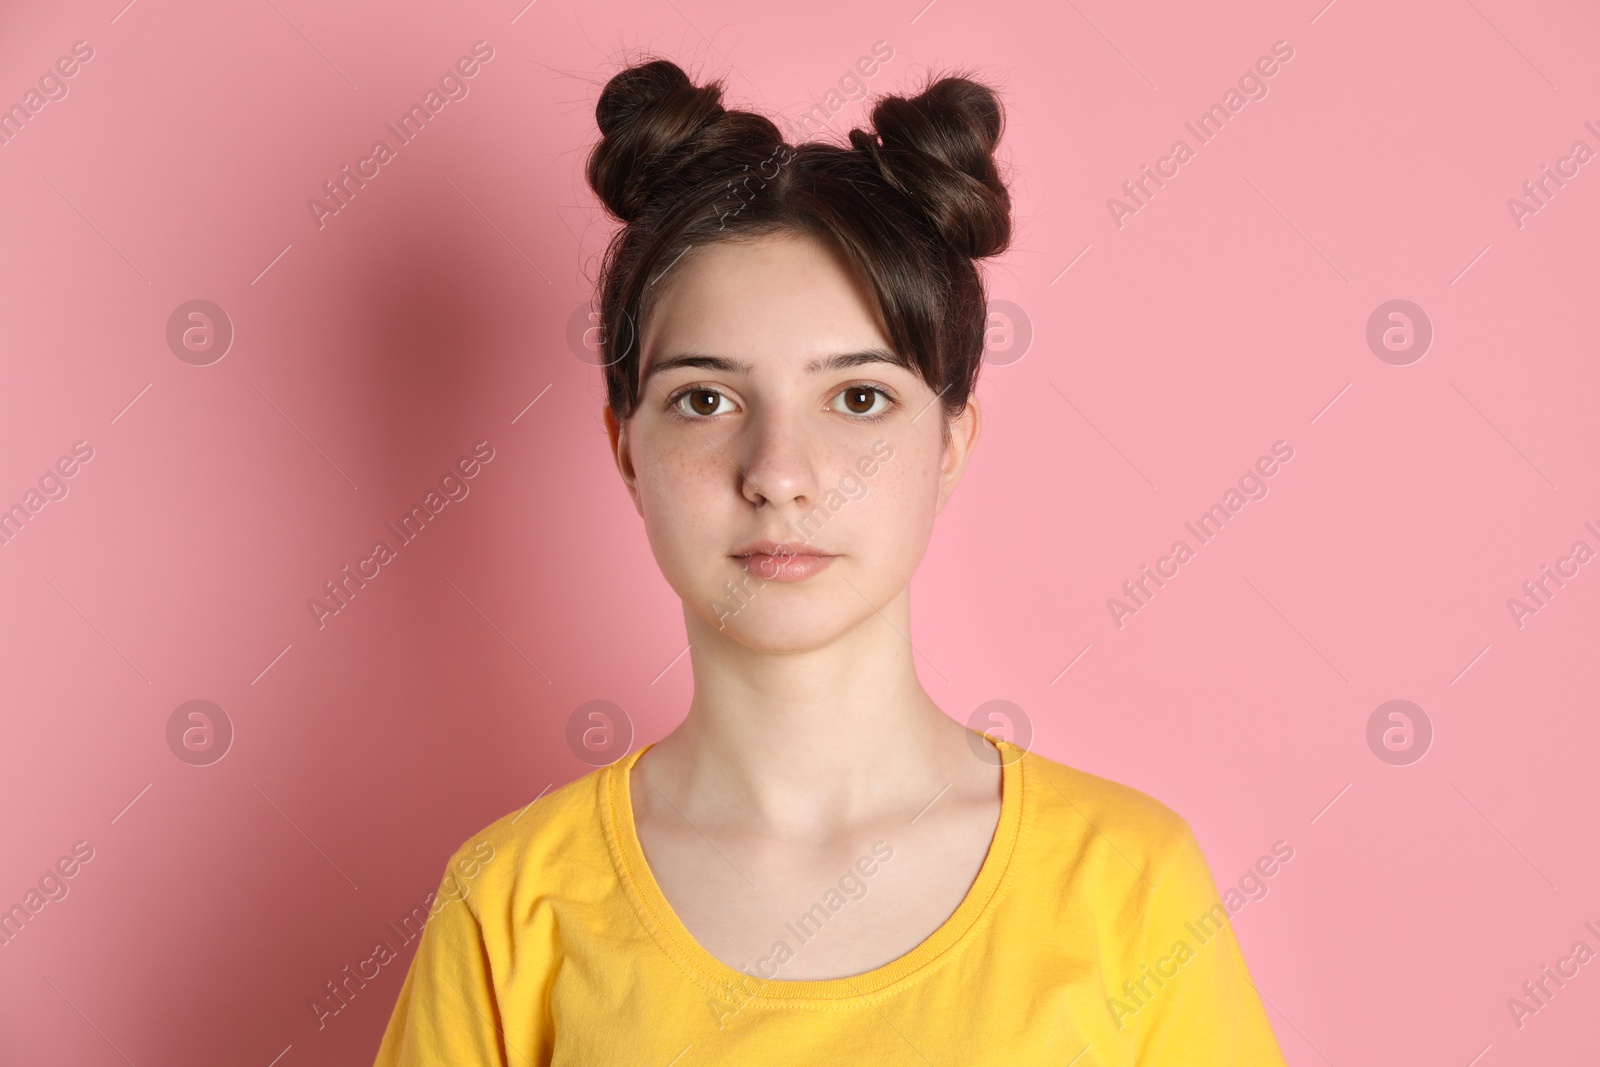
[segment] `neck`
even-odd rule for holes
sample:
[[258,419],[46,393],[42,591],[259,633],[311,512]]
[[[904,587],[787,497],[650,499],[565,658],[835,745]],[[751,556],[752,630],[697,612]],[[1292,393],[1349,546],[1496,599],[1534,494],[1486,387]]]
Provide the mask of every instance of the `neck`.
[[964,728],[943,713],[920,685],[909,641],[909,592],[904,590],[894,601],[827,645],[803,652],[771,653],[752,650],[685,610],[696,690],[685,721],[650,753],[657,772],[652,775],[687,812],[691,807],[720,822],[734,821],[802,834],[892,814],[914,814],[952,780],[971,772]]

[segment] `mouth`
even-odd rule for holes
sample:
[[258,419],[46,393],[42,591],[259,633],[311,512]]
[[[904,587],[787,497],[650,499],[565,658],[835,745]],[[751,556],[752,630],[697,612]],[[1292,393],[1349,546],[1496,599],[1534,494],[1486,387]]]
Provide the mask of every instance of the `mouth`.
[[760,541],[750,543],[730,555],[750,573],[767,581],[791,582],[806,579],[825,569],[837,556],[802,542],[786,542]]

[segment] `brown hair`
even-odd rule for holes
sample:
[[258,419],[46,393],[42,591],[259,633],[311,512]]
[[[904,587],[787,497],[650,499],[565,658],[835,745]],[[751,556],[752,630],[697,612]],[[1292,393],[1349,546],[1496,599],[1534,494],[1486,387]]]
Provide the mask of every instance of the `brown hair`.
[[605,250],[597,292],[608,406],[621,422],[639,405],[639,335],[659,278],[693,245],[779,233],[807,234],[830,242],[860,274],[874,294],[896,357],[940,396],[947,418],[960,414],[981,368],[987,306],[984,282],[973,261],[1003,252],[1011,239],[1010,196],[995,166],[994,151],[1003,127],[1003,111],[993,90],[964,76],[942,76],[913,97],[883,96],[873,104],[870,130],[850,129],[849,147],[815,140],[791,147],[767,116],[722,107],[722,82],[696,86],[675,62],[659,59],[630,66],[609,79],[595,107],[602,138],[587,157],[587,181],[612,215],[623,223]]

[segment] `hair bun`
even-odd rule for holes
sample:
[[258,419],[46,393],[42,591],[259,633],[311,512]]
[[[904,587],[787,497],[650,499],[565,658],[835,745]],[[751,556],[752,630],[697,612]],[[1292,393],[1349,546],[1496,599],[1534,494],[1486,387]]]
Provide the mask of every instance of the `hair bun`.
[[625,69],[608,80],[596,105],[596,120],[603,137],[589,157],[586,172],[588,182],[611,213],[625,223],[636,219],[650,199],[650,189],[687,155],[680,151],[711,123],[725,114],[720,81],[697,87],[677,64],[662,58]]
[[848,135],[853,146],[872,155],[887,182],[922,207],[941,237],[952,247],[973,259],[995,255],[1007,248],[1010,238],[1010,197],[993,158],[1004,125],[1000,101],[988,87],[963,77],[944,77],[913,97],[885,96],[875,104],[871,117],[876,133],[853,128]]

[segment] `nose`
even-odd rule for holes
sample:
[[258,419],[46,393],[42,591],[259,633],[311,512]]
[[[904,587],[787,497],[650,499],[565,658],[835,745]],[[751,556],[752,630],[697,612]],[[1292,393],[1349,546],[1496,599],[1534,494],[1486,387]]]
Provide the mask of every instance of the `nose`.
[[789,412],[769,407],[752,416],[746,423],[747,440],[742,443],[741,494],[754,505],[772,507],[781,514],[797,507],[801,509],[810,507],[816,496],[817,478],[815,449],[803,420]]

